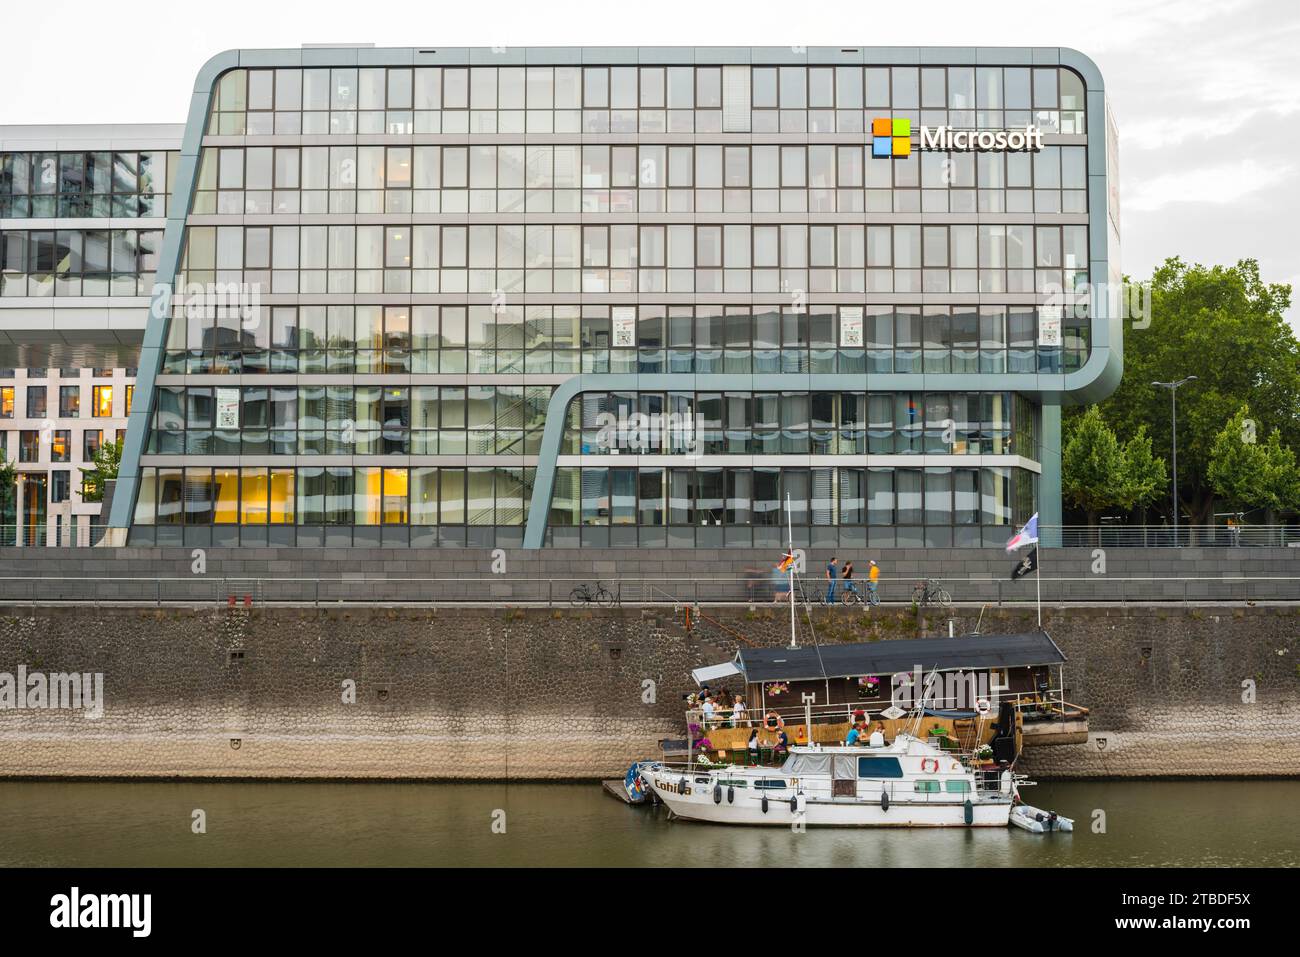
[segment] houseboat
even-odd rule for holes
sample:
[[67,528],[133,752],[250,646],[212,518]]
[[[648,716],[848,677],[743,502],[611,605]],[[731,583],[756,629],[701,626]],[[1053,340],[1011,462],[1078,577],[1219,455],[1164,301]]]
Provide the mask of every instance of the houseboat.
[[1022,780],[1013,770],[1023,747],[1086,739],[1087,710],[1066,703],[1063,676],[1064,655],[1047,633],[963,636],[784,648],[741,647],[732,660],[692,672],[701,692],[691,696],[685,741],[665,744],[664,760],[637,763],[628,776],[644,795],[652,795],[681,818],[720,823],[827,826],[1006,826]]

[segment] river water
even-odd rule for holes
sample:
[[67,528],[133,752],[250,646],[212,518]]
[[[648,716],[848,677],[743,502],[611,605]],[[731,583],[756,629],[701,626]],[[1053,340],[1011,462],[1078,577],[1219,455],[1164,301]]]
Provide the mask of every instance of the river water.
[[[1141,781],[1045,783],[1025,790],[1026,801],[1076,819],[1074,834],[1032,835],[1015,829],[841,830],[724,827],[667,820],[664,809],[631,808],[603,793],[597,783],[534,784],[382,783],[0,782],[0,866],[658,866],[1051,866],[1294,866],[1300,863],[1300,780],[1246,781]],[[195,810],[202,810],[207,833],[194,833]]]

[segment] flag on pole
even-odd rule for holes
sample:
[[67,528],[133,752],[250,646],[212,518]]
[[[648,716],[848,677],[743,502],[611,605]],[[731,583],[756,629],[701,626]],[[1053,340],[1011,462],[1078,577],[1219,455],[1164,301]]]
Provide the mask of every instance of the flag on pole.
[[781,560],[778,566],[778,570],[783,573],[788,572],[795,562],[795,556],[791,553],[786,553]]
[[1029,574],[1037,569],[1038,552],[1036,546],[1013,566],[1011,573],[1011,580],[1014,581]]
[[1036,512],[1021,529],[1007,542],[1006,549],[1008,553],[1015,551],[1025,545],[1038,543],[1038,517]]

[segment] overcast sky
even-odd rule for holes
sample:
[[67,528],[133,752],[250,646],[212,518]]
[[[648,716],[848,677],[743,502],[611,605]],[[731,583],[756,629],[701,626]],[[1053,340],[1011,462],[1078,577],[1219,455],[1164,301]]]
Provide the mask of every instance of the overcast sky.
[[[588,3],[483,1],[426,3],[249,0],[118,8],[99,0],[65,0],[55,5],[5,2],[0,48],[0,124],[150,122],[184,123],[193,76],[211,54],[234,47],[296,47],[304,43],[357,42],[388,46],[709,45],[1029,45],[1077,47],[1101,68],[1120,132],[1123,268],[1139,278],[1170,254],[1209,264],[1257,258],[1265,280],[1300,285],[1296,224],[1300,222],[1300,141],[1295,124],[1300,106],[1300,6],[1293,0],[1104,0],[895,3],[749,0],[745,3],[668,0]],[[1300,323],[1300,308],[1293,306],[1289,318]]]

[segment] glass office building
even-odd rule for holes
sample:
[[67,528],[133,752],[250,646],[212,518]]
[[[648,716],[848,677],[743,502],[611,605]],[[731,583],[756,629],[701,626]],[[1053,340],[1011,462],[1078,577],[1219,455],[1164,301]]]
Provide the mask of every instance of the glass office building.
[[1104,397],[1120,377],[1120,326],[1103,290],[1119,276],[1114,133],[1098,71],[1071,49],[440,49],[310,48],[222,53],[205,66],[196,85],[160,260],[113,518],[132,543],[576,547],[775,547],[788,533],[813,546],[1000,546],[1029,514],[1060,524],[1060,405]]
[[98,490],[83,487],[83,468],[90,468],[99,449],[124,438],[133,401],[135,369],[180,155],[182,127],[159,125],[0,126],[0,454],[15,470],[14,494],[0,497],[0,545],[85,545],[98,541],[102,518]]

